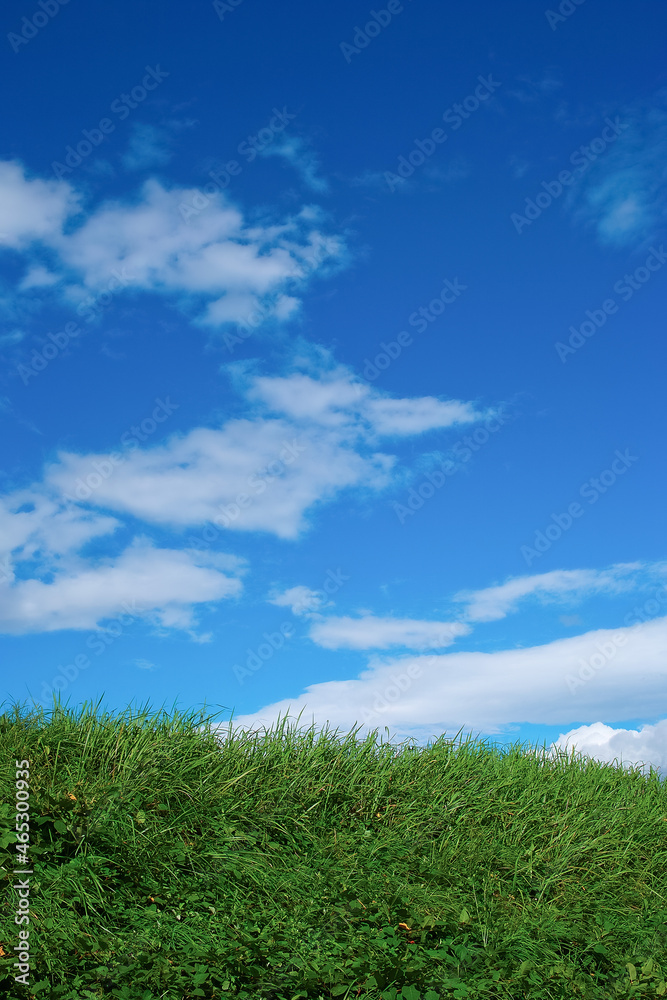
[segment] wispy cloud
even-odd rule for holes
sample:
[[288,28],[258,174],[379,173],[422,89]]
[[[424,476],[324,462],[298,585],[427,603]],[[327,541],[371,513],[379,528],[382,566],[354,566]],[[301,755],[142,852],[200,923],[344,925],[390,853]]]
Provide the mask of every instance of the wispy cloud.
[[627,108],[621,117],[630,126],[599,162],[592,165],[582,186],[570,195],[575,219],[593,229],[601,243],[616,247],[643,246],[664,235],[667,216],[667,90],[660,90],[650,102],[644,101]]
[[360,618],[342,617],[332,617],[312,625],[309,635],[316,644],[328,649],[383,649],[399,646],[412,650],[441,649],[451,645],[458,637],[469,633],[471,628],[463,623],[406,619],[366,615]]
[[139,658],[134,661],[134,665],[141,670],[145,670],[152,671],[156,669],[156,666],[153,662],[146,659]]
[[134,122],[132,128],[128,147],[122,158],[122,163],[125,169],[131,171],[146,170],[156,166],[162,166],[170,161],[172,154],[170,148],[170,134],[166,129],[153,125]]
[[461,591],[453,599],[466,605],[464,614],[467,621],[485,622],[498,620],[517,610],[519,603],[530,597],[537,598],[542,604],[583,597],[596,593],[618,594],[631,589],[637,585],[637,572],[643,568],[639,562],[612,566],[609,570],[557,570],[541,574],[512,578],[502,584],[477,591]]
[[304,140],[299,137],[284,136],[261,150],[261,156],[266,157],[278,157],[282,159],[296,170],[303,182],[310,190],[320,193],[328,193],[330,187],[328,181],[320,175],[320,163],[316,154]]
[[14,329],[4,334],[0,335],[0,350],[4,347],[11,347],[23,341],[26,335],[24,330]]
[[407,178],[401,178],[389,172],[391,179],[389,183],[387,171],[367,170],[348,181],[352,187],[362,187],[378,193],[390,195],[395,191],[407,194],[415,194],[419,192],[435,193],[440,191],[446,186],[468,178],[471,173],[471,167],[462,155],[456,155],[451,157],[446,166],[431,162],[426,164],[420,171]]
[[418,435],[429,431],[468,424],[487,419],[495,414],[493,409],[480,410],[471,402],[456,400],[441,400],[435,397],[424,397],[397,399],[382,393],[354,378],[350,370],[341,365],[315,377],[301,371],[282,377],[255,377],[247,389],[249,399],[264,402],[272,411],[284,414],[297,421],[307,421],[321,426],[355,429],[359,435],[373,433],[379,436],[400,437]]
[[514,98],[524,104],[536,104],[557,93],[563,85],[562,82],[547,72],[540,80],[533,81],[528,77],[520,75],[516,77],[517,85],[511,88],[505,88],[505,96]]

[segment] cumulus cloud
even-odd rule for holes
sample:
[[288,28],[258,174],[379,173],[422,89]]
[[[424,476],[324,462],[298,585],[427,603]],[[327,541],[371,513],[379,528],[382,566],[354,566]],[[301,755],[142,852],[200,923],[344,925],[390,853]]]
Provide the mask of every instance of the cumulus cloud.
[[[243,323],[257,309],[264,319],[282,319],[299,305],[299,290],[308,276],[345,257],[343,240],[320,231],[318,213],[304,209],[289,217],[250,223],[221,191],[204,197],[198,190],[165,186],[149,178],[134,198],[112,200],[81,212],[82,199],[67,182],[29,179],[19,162],[0,161],[0,214],[3,236],[1,247],[25,251],[27,268],[23,281],[23,290],[65,279],[60,294],[77,309],[83,309],[87,296],[107,290],[120,273],[127,288],[171,297],[201,324],[216,327],[229,323]],[[155,157],[155,136],[135,132],[141,145],[132,154],[135,165],[150,152],[146,144],[150,139]],[[52,272],[46,272],[33,257],[36,248],[53,256]]]
[[570,754],[574,748],[575,754],[626,768],[638,767],[646,774],[650,766],[657,770],[662,777],[667,776],[667,718],[653,725],[645,725],[639,730],[617,729],[599,722],[581,726],[559,736],[550,749],[550,755],[555,756],[560,750]]
[[573,598],[579,598],[596,593],[616,594],[632,589],[637,583],[637,571],[643,568],[641,563],[616,564],[607,570],[600,571],[579,569],[575,570],[556,570],[541,574],[511,578],[503,584],[476,591],[463,591],[458,593],[454,599],[467,605],[464,611],[467,620],[482,622],[498,620],[516,610],[520,602],[528,597],[535,597],[544,603]]
[[328,649],[384,649],[394,646],[401,646],[414,650],[437,649],[449,646],[458,637],[471,631],[469,626],[459,623],[402,619],[367,615],[359,618],[345,617],[330,617],[311,626],[309,636],[317,644]]

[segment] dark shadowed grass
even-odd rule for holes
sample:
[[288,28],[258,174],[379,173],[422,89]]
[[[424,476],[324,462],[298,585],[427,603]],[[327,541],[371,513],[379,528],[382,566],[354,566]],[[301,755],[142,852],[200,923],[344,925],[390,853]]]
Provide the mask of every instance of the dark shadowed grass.
[[[376,732],[366,738],[287,726],[284,719],[270,732],[213,729],[213,715],[143,710],[113,716],[89,705],[76,712],[57,701],[49,713],[17,706],[0,717],[0,766],[5,792],[0,812],[3,913],[0,925],[0,994],[71,1000],[78,997],[183,998],[426,1000],[446,998],[613,998],[667,996],[667,788],[656,776],[566,755],[551,759],[516,746],[504,751],[470,739],[457,743],[442,737],[425,748],[378,742]],[[31,944],[33,965],[30,990],[16,986],[12,980],[16,926],[14,796],[16,758],[30,761]]]

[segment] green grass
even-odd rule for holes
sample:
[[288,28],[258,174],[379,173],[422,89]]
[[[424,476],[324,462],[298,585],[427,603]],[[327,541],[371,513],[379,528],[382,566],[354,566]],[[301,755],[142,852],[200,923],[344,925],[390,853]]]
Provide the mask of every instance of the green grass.
[[[503,751],[478,741],[437,740],[426,748],[378,742],[378,738],[286,727],[284,718],[272,732],[212,731],[213,716],[130,710],[115,716],[86,705],[77,713],[57,701],[50,712],[15,705],[0,717],[0,765],[5,793],[0,811],[2,887],[0,995],[68,999],[77,997],[182,998],[434,1000],[445,998],[611,998],[667,996],[667,787],[652,768],[648,775],[564,754],[554,760],[516,746]],[[30,760],[32,986],[27,990],[13,983],[16,844],[14,834],[15,758]]]

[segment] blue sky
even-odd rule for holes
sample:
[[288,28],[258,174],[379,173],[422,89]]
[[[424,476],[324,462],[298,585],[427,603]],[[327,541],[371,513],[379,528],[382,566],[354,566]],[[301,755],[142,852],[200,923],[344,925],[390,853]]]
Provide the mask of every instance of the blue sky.
[[420,741],[461,730],[495,741],[571,746],[594,756],[667,767],[667,565],[664,528],[664,326],[667,94],[662,47],[666,14],[657,4],[637,0],[631,20],[619,0],[500,6],[478,0],[455,10],[429,0],[406,0],[372,8],[349,0],[328,6],[248,0],[210,3],[76,4],[5,4],[0,181],[1,356],[0,609],[6,699],[51,704],[53,691],[74,706],[101,697],[110,710],[141,704],[220,708],[221,719],[257,729],[285,713],[347,732],[355,724]]

